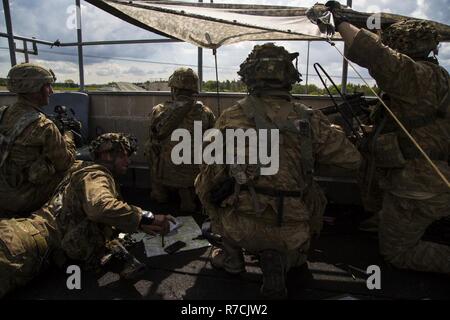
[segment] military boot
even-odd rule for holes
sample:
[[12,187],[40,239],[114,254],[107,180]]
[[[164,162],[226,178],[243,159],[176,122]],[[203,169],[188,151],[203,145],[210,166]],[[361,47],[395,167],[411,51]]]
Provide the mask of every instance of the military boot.
[[152,183],[151,186],[151,192],[150,196],[151,200],[156,202],[159,203],[167,203],[169,199],[168,200],[168,195],[166,189],[163,185],[156,183]]
[[223,269],[227,272],[231,274],[239,274],[245,271],[245,265],[243,253],[241,248],[230,245],[227,241],[223,241],[223,248],[215,247],[212,248],[212,253],[211,262],[212,266],[219,269]]
[[197,208],[195,200],[195,195],[192,188],[180,188],[182,189],[178,189],[178,191],[180,198],[180,211],[188,213],[195,213]]
[[261,293],[265,298],[272,299],[287,299],[287,293],[286,282],[287,264],[286,257],[279,252],[274,250],[265,250],[260,253],[260,266],[262,270],[263,276],[263,283],[261,287]]

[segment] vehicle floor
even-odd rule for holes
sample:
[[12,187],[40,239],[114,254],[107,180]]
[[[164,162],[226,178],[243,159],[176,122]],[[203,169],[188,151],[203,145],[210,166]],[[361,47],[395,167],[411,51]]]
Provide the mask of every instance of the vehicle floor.
[[[357,227],[359,222],[366,217],[362,212],[361,208],[329,205],[326,211],[326,217],[323,231],[319,238],[312,241],[307,265],[289,270],[287,279],[289,298],[294,300],[329,299],[450,299],[450,277],[446,275],[399,270],[384,262],[379,254],[376,234],[358,231]],[[257,258],[250,254],[245,254],[246,272],[239,275],[229,275],[224,271],[213,268],[209,262],[211,247],[150,258],[145,257],[143,243],[139,242],[130,251],[148,267],[140,276],[132,280],[121,280],[100,288],[97,280],[108,271],[116,271],[113,266],[99,273],[81,271],[81,290],[69,290],[66,285],[68,274],[63,270],[52,267],[25,286],[16,290],[5,297],[7,299],[94,299],[206,300],[250,300],[261,299],[259,293],[262,277]],[[181,214],[177,211],[177,199],[172,199],[171,204],[165,206],[150,204],[148,190],[139,189],[124,189],[124,198],[130,203],[158,212],[169,212],[176,216]],[[366,270],[369,265],[378,265],[381,271],[381,289],[369,290],[366,283],[368,277]],[[147,280],[145,294],[139,294],[134,285],[141,280]],[[199,214],[193,216],[200,225],[206,217]]]

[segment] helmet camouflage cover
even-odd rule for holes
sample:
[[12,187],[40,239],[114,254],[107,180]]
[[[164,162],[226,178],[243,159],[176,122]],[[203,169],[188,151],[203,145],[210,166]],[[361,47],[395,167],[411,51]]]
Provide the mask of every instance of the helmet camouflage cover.
[[95,160],[97,154],[104,152],[115,152],[121,150],[125,150],[129,155],[134,154],[137,150],[137,138],[129,134],[121,133],[106,133],[99,136],[90,143],[89,150]]
[[429,21],[411,19],[409,20],[405,20],[392,24],[382,32],[382,42],[393,49],[396,50],[413,58],[424,58],[428,57],[429,53],[436,48],[439,43],[437,30]]
[[41,66],[35,64],[27,63],[24,63],[13,66],[10,70],[7,77],[7,88],[10,92],[17,93],[32,93],[39,92],[44,84],[54,83],[56,79],[55,75],[51,69],[47,69]]
[[173,74],[169,77],[168,84],[169,87],[174,88],[194,91],[194,92],[198,93],[199,89],[199,79],[197,75],[192,68],[186,68],[182,67],[175,70]]
[[245,61],[240,66],[238,73],[241,77],[243,82],[247,85],[250,90],[258,87],[261,88],[267,87],[286,88],[290,89],[294,83],[301,81],[300,74],[293,64],[292,61],[298,57],[299,53],[289,53],[284,47],[276,45],[272,43],[267,43],[262,45],[256,45]]

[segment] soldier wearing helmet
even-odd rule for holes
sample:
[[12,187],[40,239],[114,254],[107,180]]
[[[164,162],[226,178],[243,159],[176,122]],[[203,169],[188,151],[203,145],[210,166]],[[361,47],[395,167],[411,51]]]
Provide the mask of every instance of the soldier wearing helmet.
[[[270,43],[255,46],[248,57],[241,65],[238,73],[248,88],[249,95],[224,111],[216,121],[215,128],[224,131],[230,129],[255,129],[262,134],[264,129],[279,130],[279,171],[272,175],[260,175],[262,164],[217,164],[203,165],[195,183],[197,193],[207,213],[211,219],[212,232],[222,236],[222,247],[213,249],[211,264],[233,274],[244,272],[245,268],[242,248],[259,255],[263,274],[262,295],[269,298],[279,299],[287,296],[286,277],[289,269],[302,266],[306,261],[311,236],[320,232],[326,200],[318,185],[313,180],[315,163],[334,165],[351,170],[358,168],[360,157],[356,149],[347,139],[342,129],[332,125],[320,111],[315,111],[294,100],[290,92],[292,85],[300,80],[300,74],[292,63],[299,53],[290,53],[283,47]],[[259,138],[258,145],[265,142]],[[251,147],[246,139],[246,148]]]
[[169,215],[155,215],[150,212],[129,204],[122,199],[116,179],[119,175],[124,175],[129,164],[129,157],[136,152],[136,139],[130,135],[119,133],[106,133],[93,140],[90,147],[94,162],[77,161],[58,187],[52,198],[28,219],[4,219],[0,221],[0,297],[17,286],[23,285],[38,274],[52,260],[62,265],[68,259],[77,261],[77,265],[90,270],[98,270],[101,266],[101,258],[105,255],[111,241],[115,241],[118,232],[132,232],[141,231],[151,234],[159,233],[164,235],[169,229],[169,222],[174,219]]
[[52,71],[35,64],[25,63],[14,66],[9,72],[7,79],[7,87],[9,91],[17,94],[17,102],[10,106],[0,106],[0,217],[15,216],[28,216],[30,212],[39,208],[47,201],[66,172],[74,162],[75,148],[71,132],[61,135],[54,123],[45,116],[40,107],[47,105],[49,101],[49,96],[53,93],[52,86],[56,78]]
[[[336,26],[348,47],[347,57],[368,70],[383,93],[382,98],[445,177],[450,180],[449,154],[450,128],[449,114],[450,94],[450,81],[449,72],[440,66],[436,57],[439,35],[431,22],[413,19],[397,22],[382,30],[381,38],[368,30],[358,28],[346,21],[345,13],[337,1],[331,1],[326,4],[336,17]],[[450,273],[450,247],[422,239],[426,229],[435,221],[449,215],[450,209],[450,190],[384,108],[382,104],[373,114],[373,129],[374,135],[370,137],[368,159],[380,175],[378,183],[383,195],[379,211],[374,220],[379,220],[378,230],[380,251],[387,261],[399,268],[435,272]]]
[[213,112],[200,101],[195,100],[199,90],[199,79],[196,73],[190,68],[179,68],[170,76],[168,84],[171,88],[172,100],[154,107],[150,116],[149,139],[147,146],[147,152],[151,174],[151,199],[156,202],[163,203],[168,201],[169,191],[176,191],[180,198],[180,210],[184,212],[195,212],[196,208],[195,194],[193,188],[194,180],[199,171],[199,164],[185,164],[175,165],[171,160],[171,152],[177,142],[171,141],[171,134],[176,129],[187,129],[193,136],[194,128],[194,122],[201,122],[203,131],[205,131],[214,125],[215,119]]

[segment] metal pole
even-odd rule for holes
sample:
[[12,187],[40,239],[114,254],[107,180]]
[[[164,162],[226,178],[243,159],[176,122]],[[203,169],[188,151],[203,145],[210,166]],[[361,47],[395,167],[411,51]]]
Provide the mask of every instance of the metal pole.
[[84,83],[84,72],[83,53],[82,36],[81,13],[81,9],[80,0],[76,0],[77,20],[77,32],[78,54],[79,71],[80,87],[80,91],[84,91],[85,90]]
[[198,48],[198,69],[199,85],[199,89],[200,93],[202,91],[203,73],[203,50],[202,48]]
[[9,0],[3,0],[3,4],[5,20],[8,37],[8,40],[9,48],[11,65],[12,67],[17,64],[15,52],[15,46],[13,34],[12,24],[11,17],[10,13]]
[[[200,93],[202,91],[203,73],[203,50],[200,46],[198,49],[198,69],[199,85],[199,89]],[[199,3],[203,3],[203,0],[198,0]]]
[[[342,76],[341,89],[342,93],[345,94],[347,93],[347,87],[348,69],[348,63],[344,58],[343,60]],[[347,0],[347,5],[350,9],[352,6],[352,0]],[[346,54],[348,49],[346,45],[344,45],[344,54]]]
[[[119,40],[99,41],[95,41],[81,42],[82,46],[86,46],[107,45],[112,45],[135,44],[157,43],[161,43],[182,42],[181,40],[173,39],[143,39],[139,40]],[[58,43],[57,47],[63,47],[78,46],[78,42],[70,42],[66,43]],[[51,43],[51,45],[56,45],[53,43]]]
[[308,88],[309,72],[309,67],[310,51],[310,41],[308,41],[307,58],[306,75],[306,84],[305,93],[308,94]]
[[23,46],[24,52],[25,62],[27,63],[29,62],[29,58],[27,46],[27,41],[24,40],[23,42]]
[[[19,36],[14,34],[13,39],[19,40],[23,40],[30,41],[34,43],[37,43],[52,46],[58,46],[54,43],[56,42],[51,42],[37,39],[33,37],[32,38]],[[8,38],[8,34],[6,33],[0,32],[0,37],[4,37]],[[75,43],[74,45],[76,45]]]

